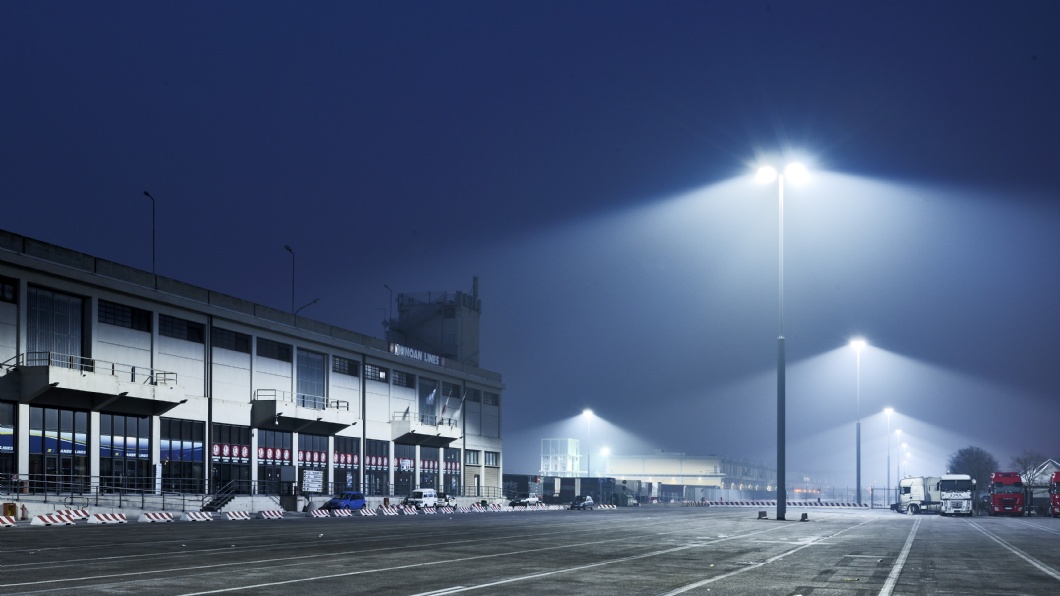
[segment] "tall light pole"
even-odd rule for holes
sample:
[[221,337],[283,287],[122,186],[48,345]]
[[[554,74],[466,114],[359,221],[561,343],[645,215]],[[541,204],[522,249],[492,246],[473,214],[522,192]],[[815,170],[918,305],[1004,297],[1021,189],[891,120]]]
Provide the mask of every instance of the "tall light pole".
[[296,312],[295,305],[295,254],[292,248],[288,245],[284,245],[284,249],[291,254],[291,310],[292,314]]
[[785,458],[786,424],[785,412],[786,370],[784,327],[784,181],[785,174],[792,183],[800,183],[809,179],[808,170],[800,163],[794,162],[787,165],[782,175],[770,166],[761,166],[756,175],[756,180],[761,183],[770,183],[774,180],[778,180],[779,230],[778,236],[779,254],[779,326],[777,368],[777,520],[784,520],[786,513]]
[[866,344],[865,340],[861,339],[855,339],[850,341],[850,346],[855,350],[856,354],[857,369],[856,386],[856,493],[856,503],[861,506],[861,442],[860,438],[861,434],[860,411],[860,355]]
[[155,232],[156,228],[155,224],[156,220],[155,213],[155,200],[151,194],[147,191],[144,191],[144,195],[150,199],[152,203],[152,275],[156,273],[155,265],[156,267],[156,236]]
[[[886,436],[887,444],[887,462],[886,466],[887,474],[887,499],[891,499],[890,492],[890,433],[890,424],[891,416],[894,411],[890,406],[884,409],[887,420],[887,432]],[[891,503],[887,503],[889,507]]]
[[587,466],[587,478],[591,476],[591,441],[590,424],[593,414],[592,409],[586,409],[582,412],[586,419],[586,444]]
[[[896,435],[896,447],[897,455],[895,464],[896,468],[896,472],[895,481],[899,484],[901,478],[900,471],[900,466],[901,454],[900,450],[901,442],[900,438],[902,432],[900,428],[895,431]],[[898,485],[897,483],[896,488]]]

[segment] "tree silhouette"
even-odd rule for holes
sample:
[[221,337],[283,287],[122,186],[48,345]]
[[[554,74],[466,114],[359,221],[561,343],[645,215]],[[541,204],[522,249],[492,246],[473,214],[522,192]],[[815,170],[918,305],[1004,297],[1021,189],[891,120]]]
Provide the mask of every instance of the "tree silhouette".
[[991,473],[999,470],[999,464],[995,457],[983,449],[975,446],[971,446],[957,450],[951,455],[948,461],[948,473],[961,473],[970,475],[976,482],[977,490],[981,493],[988,491]]

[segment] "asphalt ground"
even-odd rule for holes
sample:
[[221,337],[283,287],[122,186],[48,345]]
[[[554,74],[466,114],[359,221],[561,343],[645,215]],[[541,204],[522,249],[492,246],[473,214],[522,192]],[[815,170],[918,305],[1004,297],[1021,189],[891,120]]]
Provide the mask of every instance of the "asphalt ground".
[[757,519],[759,509],[659,505],[615,510],[502,512],[344,518],[154,523],[41,527],[0,528],[0,594],[376,594],[426,595],[461,594],[775,594],[780,595],[895,594],[1060,595],[1060,518],[945,518],[934,515],[909,516],[876,510],[811,510],[808,522],[797,521],[803,510],[788,508],[788,520]]

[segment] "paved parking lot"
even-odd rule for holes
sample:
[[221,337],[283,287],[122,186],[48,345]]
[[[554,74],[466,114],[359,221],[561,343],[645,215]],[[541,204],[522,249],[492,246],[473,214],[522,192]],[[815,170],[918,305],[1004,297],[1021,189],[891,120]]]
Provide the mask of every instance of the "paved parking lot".
[[[1049,595],[1060,593],[1060,519],[912,516],[869,510],[812,510],[807,522],[756,519],[758,510],[661,505],[608,511],[530,511],[384,517],[156,523],[134,523],[117,526],[20,527],[0,529],[0,593],[50,593],[251,594],[406,594],[410,595],[546,593],[557,594],[1020,594]],[[803,510],[788,508],[788,519],[797,519]]]

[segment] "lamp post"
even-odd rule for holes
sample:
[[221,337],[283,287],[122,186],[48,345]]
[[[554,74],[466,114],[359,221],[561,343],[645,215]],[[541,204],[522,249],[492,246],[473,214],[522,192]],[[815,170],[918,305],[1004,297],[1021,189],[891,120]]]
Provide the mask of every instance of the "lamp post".
[[319,298],[315,298],[310,302],[300,307],[294,311],[294,315],[297,316],[300,311],[308,307],[320,302],[322,300]]
[[293,314],[295,311],[295,254],[292,248],[288,245],[284,245],[284,249],[291,254],[291,310]]
[[860,411],[860,353],[867,343],[862,339],[855,339],[850,342],[850,346],[855,350],[856,354],[857,369],[856,386],[856,503],[861,506],[861,443],[860,438],[861,434]]
[[593,414],[592,409],[586,409],[582,412],[586,419],[586,445],[587,467],[587,478],[591,476],[591,432],[590,424]]
[[809,176],[807,169],[800,163],[794,162],[786,166],[783,175],[770,166],[762,166],[757,171],[756,180],[761,183],[770,183],[774,180],[778,181],[779,228],[778,233],[779,257],[779,326],[777,368],[777,520],[784,520],[786,513],[785,458],[785,435],[786,423],[785,414],[786,368],[784,338],[784,183],[785,174],[795,184],[806,181]]
[[152,272],[153,276],[156,272],[155,268],[156,262],[155,258],[156,256],[156,236],[155,232],[156,228],[155,224],[156,220],[155,213],[155,199],[147,190],[142,193],[151,200],[152,204]]
[[887,432],[886,436],[887,444],[887,462],[886,466],[887,474],[887,499],[891,499],[890,492],[890,425],[891,416],[894,410],[890,407],[883,409],[887,419]]

